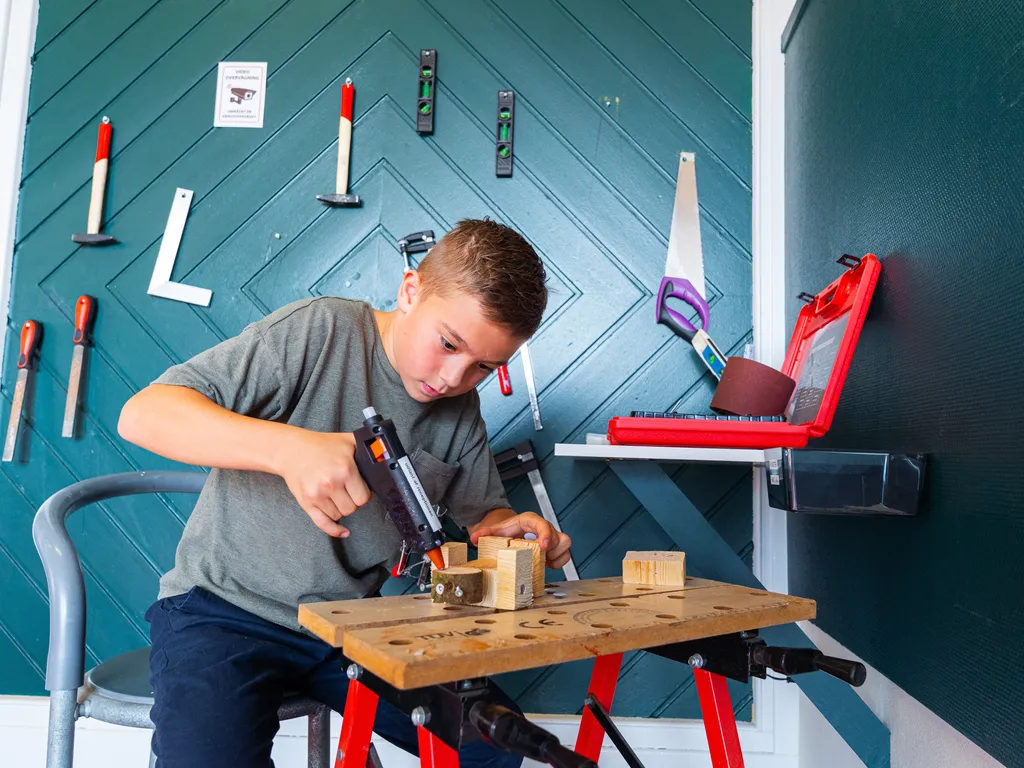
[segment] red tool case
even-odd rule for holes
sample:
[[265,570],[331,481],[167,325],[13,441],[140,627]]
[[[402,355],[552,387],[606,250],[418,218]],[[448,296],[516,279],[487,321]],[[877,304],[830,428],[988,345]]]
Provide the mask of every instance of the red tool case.
[[707,416],[692,418],[622,416],[609,420],[608,439],[612,444],[689,447],[749,448],[805,447],[809,439],[823,436],[830,428],[845,380],[882,266],[875,255],[867,254],[862,259],[844,255],[839,261],[847,270],[801,309],[790,341],[782,371],[796,381],[797,385],[786,411],[786,421],[730,420],[715,420]]

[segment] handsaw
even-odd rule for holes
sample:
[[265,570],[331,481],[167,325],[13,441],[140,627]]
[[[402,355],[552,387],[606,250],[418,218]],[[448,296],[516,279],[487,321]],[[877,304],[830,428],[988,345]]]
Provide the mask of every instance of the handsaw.
[[[657,322],[666,325],[691,344],[709,370],[719,380],[727,360],[707,332],[709,325],[709,306],[706,300],[703,260],[698,209],[694,153],[681,152],[664,276],[659,288],[655,310]],[[677,298],[696,310],[701,322],[701,328],[696,326],[680,313],[667,305],[670,298]]]

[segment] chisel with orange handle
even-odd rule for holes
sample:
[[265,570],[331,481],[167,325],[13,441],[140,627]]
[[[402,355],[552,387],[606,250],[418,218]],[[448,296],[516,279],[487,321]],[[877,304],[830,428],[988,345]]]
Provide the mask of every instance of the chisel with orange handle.
[[72,360],[68,383],[67,396],[62,431],[62,436],[71,439],[74,435],[75,422],[78,405],[82,371],[86,347],[91,343],[92,329],[96,312],[96,299],[88,295],[81,295],[76,304]]
[[118,243],[116,239],[109,235],[100,233],[106,188],[112,127],[108,117],[104,116],[100,122],[96,157],[94,166],[91,195],[86,233],[73,233],[72,240],[77,243],[90,246],[100,246]]
[[30,374],[34,369],[42,339],[42,324],[33,320],[27,320],[22,328],[19,351],[17,381],[13,399],[2,459],[3,463],[13,461],[27,385]]

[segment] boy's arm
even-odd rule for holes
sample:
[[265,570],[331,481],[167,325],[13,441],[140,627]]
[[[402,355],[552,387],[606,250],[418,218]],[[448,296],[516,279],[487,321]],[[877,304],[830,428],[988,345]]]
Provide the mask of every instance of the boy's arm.
[[511,538],[521,538],[527,533],[533,533],[546,555],[547,566],[551,568],[561,568],[570,558],[571,540],[569,536],[556,530],[547,520],[533,512],[517,513],[509,508],[499,508],[491,511],[484,516],[478,524],[467,526],[472,542],[475,546],[481,536],[501,536]]
[[282,477],[300,506],[320,529],[332,536],[345,537],[349,532],[336,522],[369,501],[370,494],[354,463],[354,438],[351,433],[322,433],[301,429],[279,421],[287,411],[296,383],[281,375],[281,367],[256,328],[251,328],[167,372],[158,380],[131,398],[122,409],[117,431],[124,438],[164,457],[195,465],[273,473]]

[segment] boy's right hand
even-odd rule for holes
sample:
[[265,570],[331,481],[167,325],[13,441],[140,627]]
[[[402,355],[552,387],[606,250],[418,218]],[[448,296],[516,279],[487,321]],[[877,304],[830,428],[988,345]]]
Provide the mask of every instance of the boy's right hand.
[[353,433],[325,433],[298,429],[297,439],[288,441],[280,461],[280,474],[301,507],[319,528],[331,536],[342,538],[349,536],[349,531],[336,522],[349,515],[370,501],[371,492],[362,478],[355,463],[355,439]]

